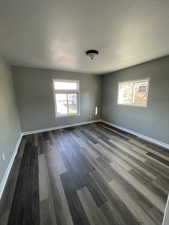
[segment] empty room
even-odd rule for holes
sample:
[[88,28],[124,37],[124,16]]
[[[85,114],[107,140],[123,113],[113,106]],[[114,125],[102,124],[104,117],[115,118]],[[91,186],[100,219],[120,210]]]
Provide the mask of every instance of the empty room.
[[102,1],[90,0],[7,0],[0,2],[0,225],[169,225],[169,73],[169,0],[164,0],[108,0]]

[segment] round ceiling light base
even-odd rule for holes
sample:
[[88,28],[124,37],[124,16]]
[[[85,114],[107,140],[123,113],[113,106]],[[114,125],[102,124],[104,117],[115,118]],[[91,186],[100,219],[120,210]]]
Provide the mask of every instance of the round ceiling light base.
[[96,50],[92,49],[91,50],[87,50],[86,53],[86,54],[91,60],[95,60],[93,59],[100,53]]

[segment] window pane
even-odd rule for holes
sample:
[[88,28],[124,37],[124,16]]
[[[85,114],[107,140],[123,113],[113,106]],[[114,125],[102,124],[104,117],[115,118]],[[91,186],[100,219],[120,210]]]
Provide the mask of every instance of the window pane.
[[78,90],[78,82],[76,81],[71,81],[73,82],[69,81],[71,82],[61,81],[54,81],[54,89],[57,90]]
[[127,82],[119,83],[118,102],[118,104],[127,104],[139,106],[146,106],[147,102],[148,96],[149,80],[147,79],[143,80],[131,81]]
[[67,106],[67,94],[55,94],[56,101],[56,105],[57,113],[58,114],[62,115],[67,114],[68,111]]
[[119,86],[118,100],[118,104],[132,104],[133,100],[133,82],[123,82],[125,83],[120,83]]
[[141,81],[139,82],[135,82],[134,89],[134,104],[142,105],[146,105],[147,101],[148,85],[148,81]]
[[75,93],[71,94],[68,94],[68,110],[69,114],[77,114],[78,112],[78,106],[77,101],[78,95]]

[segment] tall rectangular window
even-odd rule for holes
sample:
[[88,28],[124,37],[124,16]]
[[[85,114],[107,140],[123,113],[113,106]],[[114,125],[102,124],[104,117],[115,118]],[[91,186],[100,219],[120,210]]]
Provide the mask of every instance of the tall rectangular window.
[[121,82],[119,83],[118,92],[118,104],[127,105],[137,106],[141,106],[146,107],[147,105],[148,97],[149,83],[149,79],[145,79],[143,80],[129,81],[125,82]]
[[56,116],[58,117],[74,115],[78,115],[80,114],[79,109],[79,81],[69,80],[60,80],[54,79],[53,82],[54,91],[55,105]]

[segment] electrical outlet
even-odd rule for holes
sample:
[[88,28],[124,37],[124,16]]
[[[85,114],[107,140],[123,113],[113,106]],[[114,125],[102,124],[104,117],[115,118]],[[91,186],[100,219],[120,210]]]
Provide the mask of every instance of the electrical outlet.
[[5,160],[5,153],[2,153],[2,160]]

